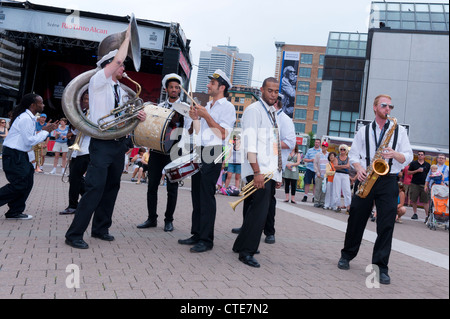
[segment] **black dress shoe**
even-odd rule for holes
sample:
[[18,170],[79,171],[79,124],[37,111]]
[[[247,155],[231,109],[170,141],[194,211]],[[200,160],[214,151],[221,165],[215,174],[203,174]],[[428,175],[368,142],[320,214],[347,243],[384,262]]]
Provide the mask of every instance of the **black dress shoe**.
[[58,213],[61,215],[63,215],[74,214],[76,210],[75,208],[68,208],[70,207],[67,208],[64,210]]
[[173,223],[171,222],[165,222],[164,231],[166,232],[170,232],[174,230]]
[[235,234],[239,234],[241,230],[241,227],[237,228],[232,228],[231,232]]
[[379,280],[380,284],[386,284],[384,285],[390,284],[390,278],[388,274],[384,272],[382,272],[381,271]]
[[260,266],[260,265],[256,259],[252,256],[251,255],[248,255],[244,256],[239,256],[239,260],[245,264],[248,265],[252,267],[259,268]]
[[339,269],[348,270],[350,267],[349,262],[350,261],[344,258],[342,256],[338,262],[338,267]]
[[115,239],[114,236],[113,236],[109,234],[96,235],[92,234],[91,237],[100,239],[106,241],[113,241]]
[[191,252],[196,253],[201,253],[212,249],[213,248],[208,246],[202,242],[198,242],[196,245],[191,248],[190,249]]
[[89,247],[87,243],[82,239],[74,240],[73,241],[66,238],[65,243],[68,245],[74,248],[81,249],[88,249]]
[[144,223],[137,225],[137,228],[143,229],[144,228],[156,227],[157,225],[157,221],[155,220],[149,220],[149,219],[144,222]]
[[178,242],[179,244],[186,245],[194,245],[198,243],[199,242],[198,240],[193,238],[194,237],[189,237],[191,238],[183,239],[179,239]]
[[266,235],[265,242],[265,243],[269,244],[273,244],[275,243],[275,239],[274,235],[268,235],[267,237]]

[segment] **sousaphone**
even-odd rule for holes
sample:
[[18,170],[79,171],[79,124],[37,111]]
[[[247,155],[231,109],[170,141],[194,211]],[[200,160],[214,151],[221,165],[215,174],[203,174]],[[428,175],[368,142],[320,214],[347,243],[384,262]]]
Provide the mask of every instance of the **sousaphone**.
[[[98,68],[87,71],[77,76],[68,84],[64,90],[62,98],[62,108],[66,117],[74,127],[84,134],[98,139],[107,140],[123,137],[132,132],[139,123],[138,119],[134,117],[121,126],[112,128],[105,130],[100,129],[98,123],[91,122],[82,112],[80,103],[82,94],[88,89],[89,82],[92,76],[102,68]],[[131,36],[128,51],[128,57],[132,59],[136,71],[139,71],[141,62],[141,52],[138,33],[137,24],[134,14],[132,14],[130,20]],[[111,51],[119,48],[125,38],[127,30],[107,36],[99,45],[98,50],[98,60]],[[121,83],[121,87],[127,92],[129,96],[135,96],[136,94],[133,90]]]

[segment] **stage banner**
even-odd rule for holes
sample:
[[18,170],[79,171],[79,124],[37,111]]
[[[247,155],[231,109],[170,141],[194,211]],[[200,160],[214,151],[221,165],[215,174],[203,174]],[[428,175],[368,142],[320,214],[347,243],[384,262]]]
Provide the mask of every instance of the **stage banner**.
[[[66,10],[68,14],[62,14],[13,8],[0,7],[0,29],[53,36],[99,42],[101,42],[106,36],[126,30],[128,24],[124,23],[84,17],[80,16],[79,11],[75,10]],[[144,49],[163,51],[164,47],[165,29],[146,26],[138,25],[140,46]]]

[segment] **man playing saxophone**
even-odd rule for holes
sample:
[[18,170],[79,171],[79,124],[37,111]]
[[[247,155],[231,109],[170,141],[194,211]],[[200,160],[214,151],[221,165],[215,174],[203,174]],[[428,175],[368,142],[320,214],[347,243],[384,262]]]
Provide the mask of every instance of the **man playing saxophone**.
[[397,182],[397,174],[414,158],[407,133],[404,127],[395,125],[394,121],[388,120],[393,107],[390,95],[380,95],[375,98],[373,105],[376,120],[357,131],[349,155],[349,159],[351,164],[357,172],[357,183],[364,183],[369,174],[373,160],[379,157],[388,162],[389,172],[385,175],[380,175],[374,184],[366,183],[372,186],[366,197],[362,197],[357,194],[353,195],[345,238],[344,247],[341,251],[341,257],[338,263],[338,269],[350,269],[349,262],[356,257],[360,246],[367,221],[375,203],[377,214],[377,238],[373,249],[372,264],[378,267],[379,283],[384,284],[390,284],[390,279],[388,272],[388,264],[396,215],[399,190]]

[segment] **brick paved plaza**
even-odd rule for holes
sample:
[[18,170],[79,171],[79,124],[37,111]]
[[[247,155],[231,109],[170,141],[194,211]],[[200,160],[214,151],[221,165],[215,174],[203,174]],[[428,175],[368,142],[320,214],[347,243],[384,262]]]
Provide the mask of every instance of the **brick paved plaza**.
[[[57,214],[68,204],[68,184],[62,183],[60,175],[35,174],[35,184],[27,203],[26,213],[34,216],[33,220],[17,221],[5,220],[6,205],[0,210],[0,298],[25,299],[33,298],[56,299],[76,298],[83,299],[105,298],[110,299],[146,298],[151,299],[383,299],[449,299],[449,234],[445,229],[430,230],[423,224],[424,210],[419,210],[419,221],[410,220],[413,209],[409,208],[402,224],[396,224],[390,267],[391,285],[369,288],[371,272],[366,270],[370,263],[376,224],[368,221],[366,236],[359,254],[347,272],[336,267],[343,244],[347,215],[313,207],[310,199],[306,204],[300,202],[303,193],[297,195],[297,205],[283,203],[284,191],[277,191],[276,244],[265,244],[263,235],[259,248],[261,253],[255,256],[262,268],[251,268],[238,261],[238,255],[231,250],[236,235],[231,233],[231,228],[240,226],[242,219],[242,204],[234,212],[227,203],[238,198],[217,195],[217,214],[215,232],[215,245],[213,250],[200,254],[189,253],[189,246],[178,245],[177,239],[190,237],[191,214],[190,179],[186,180],[179,193],[173,232],[164,232],[165,187],[160,186],[158,207],[159,219],[157,228],[138,230],[135,226],[146,219],[146,184],[137,185],[130,182],[130,174],[123,176],[110,232],[116,239],[111,243],[90,237],[90,227],[84,238],[90,247],[86,250],[73,249],[64,243],[64,236],[73,216]],[[79,270],[80,288],[69,287],[75,274],[70,266]],[[4,173],[0,171],[0,187],[6,184]],[[51,169],[48,163],[45,167],[47,173]]]

